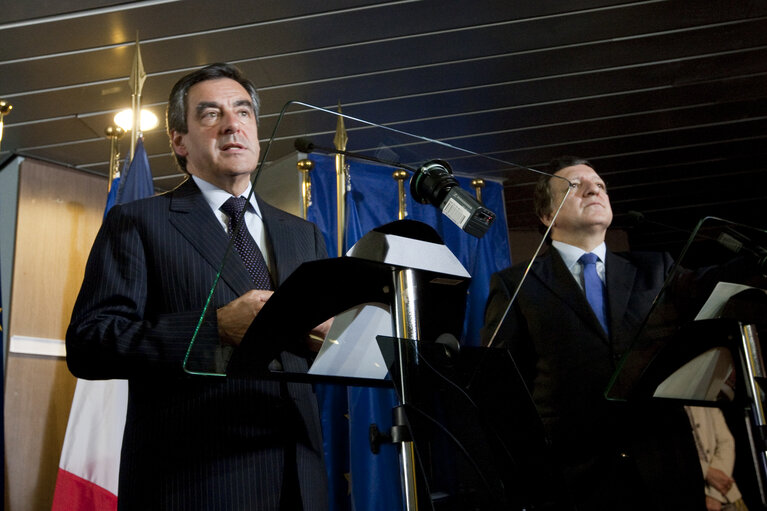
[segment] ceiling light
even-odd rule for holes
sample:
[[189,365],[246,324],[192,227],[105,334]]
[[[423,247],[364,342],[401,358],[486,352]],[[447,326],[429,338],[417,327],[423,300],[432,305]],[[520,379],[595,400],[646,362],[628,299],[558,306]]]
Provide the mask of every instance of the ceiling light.
[[[158,126],[158,118],[154,113],[148,110],[142,109],[141,111],[140,124],[140,131],[144,132],[152,129]],[[114,122],[125,131],[130,131],[132,127],[133,116],[131,109],[125,109],[114,116]]]

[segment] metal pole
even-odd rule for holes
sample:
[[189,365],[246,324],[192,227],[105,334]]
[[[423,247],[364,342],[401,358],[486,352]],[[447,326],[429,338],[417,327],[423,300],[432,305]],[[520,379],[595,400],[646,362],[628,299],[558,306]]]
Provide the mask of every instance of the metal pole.
[[297,167],[301,175],[301,207],[302,217],[306,220],[308,212],[308,208],[311,204],[311,182],[309,174],[313,167],[314,163],[308,159],[302,159],[297,162]]
[[406,203],[406,195],[405,191],[404,182],[408,175],[408,173],[404,170],[398,170],[393,173],[392,177],[397,180],[398,186],[398,202],[399,206],[398,213],[398,219],[403,220],[407,216]]
[[0,100],[0,143],[2,142],[3,134],[4,121],[4,117],[9,114],[13,107],[12,105],[8,103],[4,100]]
[[132,120],[131,135],[130,156],[131,162],[135,154],[135,148],[139,137],[141,133],[140,112],[141,106],[141,100],[143,85],[146,78],[140,51],[139,37],[137,30],[136,37],[136,49],[130,77],[130,85],[132,92]]
[[[393,276],[395,296],[393,311],[393,324],[395,336],[400,339],[410,339],[417,340],[420,336],[420,325],[418,315],[418,288],[416,270],[408,269],[394,269]],[[404,504],[407,511],[413,511],[418,510],[416,480],[416,468],[413,441],[406,441],[400,443],[400,455],[402,476]],[[402,405],[408,404],[409,400],[404,371],[400,370],[400,383],[402,391]],[[406,357],[405,351],[400,343],[399,348],[399,360],[403,362]],[[405,369],[401,362],[401,369]]]
[[[336,172],[336,188],[337,222],[337,254],[340,258],[344,253],[345,231],[346,224],[345,219],[345,208],[346,180],[347,174],[344,154],[336,154],[335,158]],[[339,115],[337,118],[337,125],[333,143],[336,149],[340,151],[345,151],[348,143],[348,137],[344,123],[344,118]],[[341,113],[341,107],[339,102],[338,110],[339,114]]]
[[759,386],[759,381],[765,378],[765,369],[761,354],[761,349],[757,333],[754,325],[746,325],[740,324],[741,338],[742,367],[744,368],[744,377],[751,415],[746,419],[753,461],[754,462],[761,502],[763,506],[767,505],[767,446],[765,442],[764,432],[767,428],[767,418],[762,400],[764,389]]
[[108,177],[108,193],[111,189],[112,183],[114,179],[119,173],[119,143],[118,145],[119,139],[126,133],[123,129],[117,126],[111,125],[105,129],[105,134],[110,140],[110,157]]
[[130,151],[130,161],[132,161],[135,154],[135,150],[139,135],[140,129],[140,95],[134,94],[132,96],[132,124],[131,128]]
[[475,190],[475,194],[479,202],[482,203],[482,189],[485,187],[485,183],[484,179],[478,178],[472,180],[470,184]]

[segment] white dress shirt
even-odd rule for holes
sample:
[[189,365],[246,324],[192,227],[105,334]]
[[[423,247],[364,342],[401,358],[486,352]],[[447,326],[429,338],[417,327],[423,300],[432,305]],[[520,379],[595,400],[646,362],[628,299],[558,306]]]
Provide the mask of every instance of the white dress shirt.
[[[583,249],[560,241],[553,240],[552,245],[560,254],[566,266],[575,279],[579,286],[583,289],[583,278],[582,280],[583,267],[579,260],[582,255],[586,253]],[[597,273],[602,282],[605,282],[605,264],[606,246],[604,242],[591,251],[591,252],[597,255],[598,259],[596,266]]]
[[[272,268],[270,260],[266,234],[260,210],[256,200],[255,195],[250,195],[252,187],[250,183],[242,196],[250,198],[249,202],[253,209],[246,208],[244,216],[246,227],[258,246],[270,271]],[[204,196],[214,214],[226,232],[229,218],[220,208],[232,195],[228,192],[223,190],[208,182],[196,176],[192,177]]]

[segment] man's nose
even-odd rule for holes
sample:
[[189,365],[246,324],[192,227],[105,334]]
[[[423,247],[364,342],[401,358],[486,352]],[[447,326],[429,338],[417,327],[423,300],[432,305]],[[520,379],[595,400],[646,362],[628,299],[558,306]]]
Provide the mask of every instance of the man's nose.
[[582,181],[581,186],[583,190],[584,195],[594,195],[599,193],[601,189],[599,187],[596,183],[589,181]]
[[238,121],[235,113],[231,112],[224,112],[223,117],[222,132],[226,134],[230,134],[238,132],[240,129],[240,125]]

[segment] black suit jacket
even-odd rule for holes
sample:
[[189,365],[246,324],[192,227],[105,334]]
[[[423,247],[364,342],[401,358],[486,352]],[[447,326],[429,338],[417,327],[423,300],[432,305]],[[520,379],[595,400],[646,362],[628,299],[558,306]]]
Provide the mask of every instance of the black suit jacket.
[[[119,503],[121,509],[243,509],[278,510],[285,458],[295,458],[304,510],[327,509],[327,493],[316,399],[310,385],[249,378],[187,376],[182,370],[183,359],[229,240],[192,178],[169,193],[112,208],[96,238],[86,268],[83,285],[75,305],[67,335],[68,365],[75,376],[90,379],[122,378],[129,379],[129,398],[120,472]],[[322,235],[314,225],[258,201],[270,243],[273,279],[279,285],[301,262],[327,257]],[[210,303],[211,313],[198,332],[196,350],[213,355],[219,347],[215,310],[254,287],[242,261],[234,254],[225,266]],[[275,348],[263,358],[279,357],[287,370],[305,370],[308,362],[298,355]]]
[[[689,426],[680,407],[667,410],[660,406],[627,406],[606,401],[604,393],[620,358],[629,348],[673,264],[667,254],[638,252],[622,254],[606,253],[606,283],[610,336],[604,331],[581,290],[557,251],[553,248],[534,261],[517,297],[493,344],[509,349],[527,386],[548,434],[558,467],[564,477],[567,499],[580,509],[698,509],[703,503],[702,478]],[[484,344],[488,343],[524,273],[526,263],[503,270],[493,276],[482,335]]]

